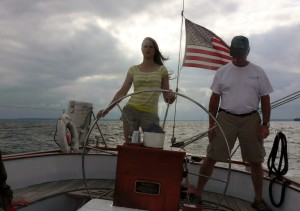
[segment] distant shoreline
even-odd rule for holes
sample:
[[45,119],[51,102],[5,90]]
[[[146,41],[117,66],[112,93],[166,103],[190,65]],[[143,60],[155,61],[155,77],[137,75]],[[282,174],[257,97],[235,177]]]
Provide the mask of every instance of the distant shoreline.
[[0,121],[7,120],[55,120],[58,118],[0,118]]

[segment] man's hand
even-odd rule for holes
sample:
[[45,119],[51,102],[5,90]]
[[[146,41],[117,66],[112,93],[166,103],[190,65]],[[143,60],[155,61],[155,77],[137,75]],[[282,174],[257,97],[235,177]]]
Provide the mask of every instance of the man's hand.
[[260,128],[260,132],[259,130],[260,136],[260,138],[263,139],[267,138],[269,134],[269,126],[265,125],[261,125]]

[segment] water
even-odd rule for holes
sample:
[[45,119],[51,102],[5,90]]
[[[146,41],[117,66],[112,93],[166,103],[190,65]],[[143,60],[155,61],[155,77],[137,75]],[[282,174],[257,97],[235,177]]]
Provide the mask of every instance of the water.
[[[0,120],[0,147],[3,154],[10,154],[28,152],[54,149],[58,149],[58,146],[54,140],[54,136],[56,131],[56,120],[33,120],[28,119],[24,120]],[[267,169],[267,160],[273,145],[274,139],[278,131],[283,132],[286,136],[288,143],[289,170],[286,175],[286,176],[294,179],[299,182],[300,180],[300,144],[299,140],[300,130],[300,122],[292,121],[272,121],[270,129],[270,134],[268,138],[264,140],[267,154],[264,165]],[[165,127],[166,135],[165,146],[170,146],[171,144],[172,133],[174,129],[174,136],[177,142],[185,141],[194,136],[207,130],[208,122],[206,121],[175,121],[175,128],[172,121],[167,121]],[[108,146],[114,146],[117,144],[122,144],[124,139],[123,138],[122,125],[120,121],[99,121],[99,126]],[[196,154],[205,155],[206,147],[208,142],[208,138],[202,138],[189,145],[185,148],[187,152]],[[91,142],[96,142],[95,135],[99,135],[99,131],[95,129],[91,135]],[[232,158],[235,159],[240,160],[240,151],[239,148]]]

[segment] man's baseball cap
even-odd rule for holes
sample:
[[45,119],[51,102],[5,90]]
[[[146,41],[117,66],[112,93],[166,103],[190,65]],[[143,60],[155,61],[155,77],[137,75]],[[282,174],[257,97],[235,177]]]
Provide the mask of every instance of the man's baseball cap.
[[236,36],[232,39],[230,49],[230,55],[235,58],[245,58],[248,54],[250,49],[249,46],[249,41],[247,37],[243,36]]

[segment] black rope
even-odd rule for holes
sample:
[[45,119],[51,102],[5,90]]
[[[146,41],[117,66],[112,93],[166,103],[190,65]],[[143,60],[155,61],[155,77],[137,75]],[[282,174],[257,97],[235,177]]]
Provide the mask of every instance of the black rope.
[[[271,180],[269,187],[269,193],[270,199],[272,203],[275,207],[279,207],[283,204],[285,195],[285,190],[287,183],[288,182],[284,181],[282,176],[286,174],[288,170],[288,164],[287,145],[287,141],[286,137],[282,132],[278,132],[274,140],[273,146],[269,156],[268,161],[269,176],[271,177],[272,174],[276,176]],[[281,195],[280,200],[277,204],[273,197],[273,185],[275,181],[278,181],[282,183]],[[279,158],[278,167],[276,167],[276,160],[279,149],[279,145],[281,141],[281,152]]]

